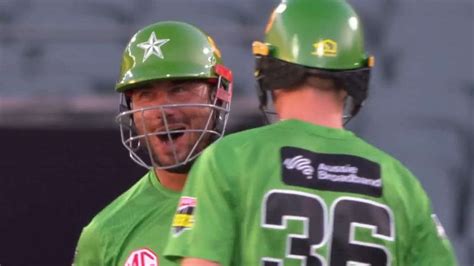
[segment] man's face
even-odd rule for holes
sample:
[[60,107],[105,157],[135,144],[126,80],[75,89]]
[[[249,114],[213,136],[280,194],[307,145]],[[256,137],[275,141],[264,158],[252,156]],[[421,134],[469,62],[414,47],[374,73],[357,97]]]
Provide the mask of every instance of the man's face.
[[[211,129],[213,125],[213,120],[205,128],[212,110],[208,107],[163,107],[163,105],[184,104],[208,104],[210,100],[211,85],[204,81],[195,81],[163,81],[155,82],[135,88],[129,95],[131,102],[131,106],[132,110],[144,109],[146,110],[133,112],[134,123],[138,134],[143,135],[147,134],[148,145],[145,138],[141,138],[141,144],[145,146],[149,145],[154,161],[161,166],[167,166],[182,162],[188,157],[196,142],[201,138],[202,130],[207,129]],[[210,143],[210,134],[205,134],[193,152],[193,155],[204,149]],[[178,132],[167,134],[168,131],[177,131],[180,130],[200,130],[195,132]]]

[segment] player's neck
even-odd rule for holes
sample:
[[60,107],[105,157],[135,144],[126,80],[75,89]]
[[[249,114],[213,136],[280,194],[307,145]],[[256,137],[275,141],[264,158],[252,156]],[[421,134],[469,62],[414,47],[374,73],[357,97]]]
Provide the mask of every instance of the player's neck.
[[343,107],[340,100],[337,100],[334,93],[319,91],[310,89],[306,90],[298,90],[286,92],[278,97],[275,106],[277,112],[282,120],[291,119],[296,119],[322,126],[333,128],[343,128],[343,123],[342,119],[343,113]]
[[164,187],[170,190],[178,192],[181,192],[184,186],[185,182],[187,178],[187,173],[173,173],[165,170],[159,169],[155,169],[155,173],[158,179],[158,180],[162,185]]

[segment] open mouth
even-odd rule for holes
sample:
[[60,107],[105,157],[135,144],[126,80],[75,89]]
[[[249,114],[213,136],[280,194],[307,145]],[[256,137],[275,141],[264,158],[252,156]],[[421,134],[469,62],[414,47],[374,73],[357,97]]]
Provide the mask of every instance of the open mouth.
[[163,142],[167,142],[171,140],[170,139],[174,141],[183,136],[184,134],[185,127],[178,127],[180,128],[176,128],[170,129],[170,133],[163,132],[156,136]]

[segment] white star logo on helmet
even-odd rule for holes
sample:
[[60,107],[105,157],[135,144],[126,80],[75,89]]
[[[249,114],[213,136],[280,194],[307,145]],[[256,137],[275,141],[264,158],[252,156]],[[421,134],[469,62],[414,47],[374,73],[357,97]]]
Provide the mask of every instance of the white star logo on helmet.
[[161,47],[169,41],[169,39],[157,39],[155,32],[152,32],[149,37],[147,41],[137,44],[137,47],[144,49],[145,53],[144,51],[143,62],[145,62],[151,55],[155,55],[159,58],[164,59],[163,52],[162,54]]

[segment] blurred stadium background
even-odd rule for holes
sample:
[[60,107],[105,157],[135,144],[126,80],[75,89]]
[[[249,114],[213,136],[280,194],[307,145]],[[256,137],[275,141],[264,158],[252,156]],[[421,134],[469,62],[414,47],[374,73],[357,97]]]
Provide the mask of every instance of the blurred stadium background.
[[[250,47],[253,40],[261,40],[267,16],[279,0],[0,0],[0,167],[0,265],[67,265],[71,263],[75,245],[81,229],[92,216],[145,172],[131,162],[121,145],[114,119],[118,109],[118,97],[113,88],[118,73],[122,50],[131,34],[143,26],[159,20],[182,20],[199,26],[213,36],[222,51],[226,64],[233,69],[235,78],[235,95],[230,122],[230,131],[237,131],[260,124],[253,78],[253,60]],[[366,106],[348,127],[370,142],[390,153],[407,165],[418,177],[432,199],[433,205],[455,247],[461,265],[474,265],[474,66],[474,1],[468,0],[351,0],[364,22],[368,50],[376,56],[376,67],[371,80],[371,94]]]

